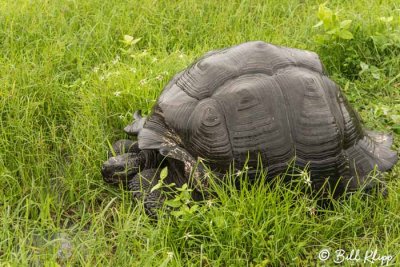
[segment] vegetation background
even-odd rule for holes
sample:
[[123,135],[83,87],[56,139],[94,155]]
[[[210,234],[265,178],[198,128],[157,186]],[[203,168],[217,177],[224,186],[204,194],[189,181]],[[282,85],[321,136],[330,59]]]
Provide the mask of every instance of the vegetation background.
[[[365,198],[360,192],[341,202],[335,202],[332,210],[323,210],[299,190],[281,186],[272,188],[262,182],[237,192],[229,183],[215,186],[217,197],[199,205],[181,203],[180,212],[153,222],[146,217],[140,204],[132,205],[130,193],[104,184],[99,171],[110,142],[124,137],[123,127],[131,121],[131,112],[138,109],[149,111],[163,87],[172,76],[207,51],[251,40],[262,40],[280,45],[317,51],[332,78],[339,84],[368,127],[393,133],[397,151],[400,145],[400,4],[398,0],[375,0],[330,1],[324,5],[322,1],[301,0],[219,1],[91,0],[85,1],[1,0],[0,8],[0,266],[271,266],[290,266],[333,265],[334,250],[359,250],[362,256],[368,251],[377,250],[377,256],[390,255],[394,258],[388,263],[394,266],[400,262],[400,169],[398,164],[390,174],[385,175],[389,185],[389,199],[379,197]],[[331,256],[325,263],[317,256],[322,248],[329,249]],[[308,178],[305,171],[297,180]],[[364,263],[345,261],[346,265]],[[375,265],[386,263],[376,260]]]

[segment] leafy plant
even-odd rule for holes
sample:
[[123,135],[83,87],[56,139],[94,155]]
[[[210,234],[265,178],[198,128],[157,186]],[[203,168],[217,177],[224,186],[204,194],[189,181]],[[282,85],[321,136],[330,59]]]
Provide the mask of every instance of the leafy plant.
[[377,67],[373,65],[369,65],[366,63],[362,61],[360,63],[361,70],[359,73],[360,76],[365,75],[371,75],[374,79],[379,80],[381,76],[380,72],[382,72]]
[[170,213],[178,219],[189,215],[192,215],[198,210],[200,206],[198,204],[194,204],[192,203],[193,201],[191,195],[192,189],[189,189],[187,184],[186,183],[181,187],[176,189],[179,193],[177,194],[175,198],[168,200],[165,201],[165,205],[175,209],[175,210]]
[[139,42],[142,39],[140,38],[135,38],[132,36],[128,35],[124,35],[122,40],[120,41],[123,43],[127,46],[132,46]]
[[392,72],[395,69],[394,64],[398,64],[397,58],[400,52],[400,36],[399,21],[395,19],[392,15],[385,17],[380,16],[372,17],[369,24],[362,20],[341,19],[338,12],[327,7],[326,3],[319,5],[317,15],[319,22],[312,28],[318,28],[319,32],[314,35],[314,41],[318,46],[317,51],[330,72],[337,73],[350,80],[363,79],[383,80],[388,76],[396,75]]
[[165,201],[166,206],[174,210],[170,213],[174,216],[179,219],[180,218],[187,215],[191,215],[195,213],[198,209],[199,205],[193,203],[191,192],[194,190],[189,188],[187,183],[183,184],[180,188],[175,187],[175,183],[165,184],[164,180],[168,175],[168,167],[164,167],[160,173],[160,178],[158,182],[151,190],[151,192],[165,188],[173,188],[173,192],[174,191],[178,193],[172,198]]
[[[137,38],[134,38],[133,36],[125,34],[120,42],[125,46],[122,48],[120,48],[120,50],[124,56],[125,55],[130,56],[138,54],[138,47],[136,46],[142,38],[141,37]],[[143,54],[142,52],[142,56],[147,54],[148,53]]]
[[342,39],[346,40],[350,40],[354,38],[353,34],[349,29],[352,23],[352,20],[344,20],[340,21],[339,17],[337,12],[334,12],[325,5],[327,4],[320,4],[317,15],[320,20],[317,24],[312,27],[317,28],[323,26],[324,33],[316,35],[316,41],[320,43],[325,43],[334,40]]
[[353,21],[348,19],[340,19],[338,12],[332,10],[326,6],[326,3],[319,5],[317,15],[319,22],[313,26],[314,29],[318,28],[320,30],[314,36],[314,40],[318,47],[318,53],[327,67],[329,72],[340,73],[346,77],[351,79],[358,77],[360,69],[360,55],[358,52],[357,41],[355,39],[358,27],[354,26]]

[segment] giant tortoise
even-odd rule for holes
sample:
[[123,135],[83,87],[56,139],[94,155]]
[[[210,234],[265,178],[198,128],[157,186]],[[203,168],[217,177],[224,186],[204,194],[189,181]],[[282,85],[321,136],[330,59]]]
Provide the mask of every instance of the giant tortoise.
[[[134,122],[124,129],[127,134],[137,136],[137,142],[122,139],[113,145],[114,153],[103,165],[102,172],[105,181],[111,183],[125,183],[133,192],[135,198],[144,198],[145,209],[150,212],[162,203],[164,197],[159,190],[151,190],[160,178],[160,169],[168,167],[167,183],[175,183],[178,187],[188,182],[197,193],[207,188],[208,176],[204,174],[203,163],[217,174],[224,174],[232,166],[239,170],[248,165],[250,177],[254,174],[260,161],[267,171],[266,179],[270,179],[284,172],[291,161],[299,169],[307,167],[313,189],[318,190],[326,184],[333,185],[338,194],[356,190],[361,187],[370,188],[368,174],[375,169],[381,172],[391,169],[397,160],[397,153],[391,150],[392,140],[390,135],[363,129],[357,114],[349,105],[339,87],[329,79],[317,54],[309,51],[276,46],[258,40],[216,51],[209,52],[186,69],[175,75],[163,90],[150,115],[144,118],[139,111],[134,114]],[[199,165],[199,158],[204,162]]]

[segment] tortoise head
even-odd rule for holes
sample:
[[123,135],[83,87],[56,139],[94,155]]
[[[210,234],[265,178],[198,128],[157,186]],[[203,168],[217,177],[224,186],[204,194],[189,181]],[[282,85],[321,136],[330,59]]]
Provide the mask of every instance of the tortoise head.
[[126,182],[135,176],[139,170],[140,164],[138,164],[138,157],[136,153],[127,153],[110,158],[105,162],[103,163],[101,171],[103,178],[107,183],[116,184],[120,182]]

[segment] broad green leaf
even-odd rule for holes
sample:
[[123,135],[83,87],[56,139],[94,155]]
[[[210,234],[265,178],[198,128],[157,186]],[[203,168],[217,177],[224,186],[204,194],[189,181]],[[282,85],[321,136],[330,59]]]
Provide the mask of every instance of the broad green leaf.
[[224,227],[225,225],[225,218],[222,216],[216,216],[214,219],[214,221],[217,227],[220,228]]
[[363,74],[365,72],[369,69],[369,65],[364,62],[361,61],[360,63],[361,71],[360,70],[359,75]]
[[186,214],[182,211],[180,210],[176,211],[172,211],[171,214],[176,217],[180,217]]
[[124,35],[123,37],[123,41],[128,44],[130,44],[134,39],[134,37],[129,35]]
[[152,192],[161,188],[162,187],[162,183],[160,180],[155,186],[151,188],[150,192]]
[[312,27],[316,28],[319,27],[323,25],[323,21],[322,20],[320,21]]
[[334,29],[327,31],[326,33],[330,35],[337,35],[338,33],[339,28],[338,30],[338,28],[334,28]]
[[136,38],[136,39],[132,36],[128,35],[124,35],[123,38],[122,42],[126,45],[129,46],[129,45],[133,45],[137,43],[142,39],[140,38]]
[[331,29],[334,24],[334,15],[332,11],[323,4],[319,6],[319,10],[317,15],[320,20],[323,21],[323,25],[325,30],[327,30]]
[[186,191],[188,187],[187,183],[183,184],[181,188],[177,188],[177,190],[183,192],[181,191]]
[[340,23],[340,28],[343,29],[348,29],[350,26],[352,22],[352,20],[345,20]]
[[328,8],[324,5],[326,4],[321,4],[320,6],[319,4],[318,17],[319,19],[325,22],[325,21],[330,22],[332,21],[333,12]]
[[393,21],[393,16],[389,16],[391,17],[380,17],[380,19],[382,22],[389,23]]
[[160,173],[160,179],[163,180],[168,176],[168,168],[167,166],[163,168]]
[[166,205],[174,208],[178,208],[182,206],[182,204],[180,200],[176,199],[172,199],[170,200],[166,200],[165,203]]
[[342,30],[338,32],[338,36],[343,39],[348,40],[353,39],[353,35],[350,31],[346,30]]
[[182,199],[184,199],[190,201],[191,195],[191,191],[193,190],[186,190],[181,192]]
[[133,45],[139,42],[142,38],[138,38],[134,39],[131,43],[131,45]]
[[394,123],[399,124],[400,124],[400,115],[394,114],[390,116],[391,119]]
[[372,72],[372,76],[374,79],[379,80],[380,79],[380,75],[379,72]]
[[190,210],[187,204],[183,204],[181,207],[181,210],[185,212],[186,214],[190,213]]
[[381,79],[380,78],[380,70],[375,66],[371,66],[370,70],[371,68],[371,71],[372,77],[377,80]]
[[368,69],[369,69],[369,65],[361,61],[360,64],[360,68],[361,66],[362,71],[364,71]]
[[191,207],[190,206],[190,211],[189,209],[190,213],[194,213],[195,212],[199,209],[199,205],[196,204],[194,205]]

